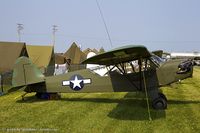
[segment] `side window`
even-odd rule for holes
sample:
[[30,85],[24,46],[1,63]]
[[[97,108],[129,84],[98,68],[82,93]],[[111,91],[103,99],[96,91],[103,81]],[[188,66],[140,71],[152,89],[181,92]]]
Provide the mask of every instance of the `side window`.
[[[155,69],[157,67],[154,62],[153,62],[148,58],[144,59],[142,59],[141,62],[141,71],[147,71],[151,69]],[[139,63],[137,62],[139,62],[137,59],[136,72],[139,72]]]
[[[131,61],[129,64],[128,62],[126,67],[127,73],[136,73],[140,71],[140,64],[139,66],[140,62],[139,60],[133,60],[135,61]],[[155,67],[149,59],[142,59],[141,62],[141,71],[145,71],[151,69],[153,67],[154,68]]]
[[138,60],[135,60],[130,62],[130,67],[132,68],[132,72],[139,72],[139,65]]

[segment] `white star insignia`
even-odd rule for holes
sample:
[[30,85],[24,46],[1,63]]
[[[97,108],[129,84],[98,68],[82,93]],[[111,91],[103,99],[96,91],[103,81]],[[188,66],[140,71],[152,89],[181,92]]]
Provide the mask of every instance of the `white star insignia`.
[[84,80],[79,80],[77,76],[75,76],[75,78],[76,79],[69,81],[73,83],[73,90],[76,86],[77,87],[81,88],[80,83]]
[[82,89],[84,86],[84,84],[91,84],[91,79],[87,78],[88,79],[84,79],[79,75],[74,75],[76,76],[72,76],[74,77],[70,79],[72,80],[66,80],[62,81],[62,85],[65,86],[70,86],[70,88],[77,91],[78,90]]

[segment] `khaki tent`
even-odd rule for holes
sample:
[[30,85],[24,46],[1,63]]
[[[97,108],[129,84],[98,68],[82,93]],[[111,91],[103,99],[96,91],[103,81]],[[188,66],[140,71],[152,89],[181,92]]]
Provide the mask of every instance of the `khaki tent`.
[[67,61],[66,57],[62,55],[64,54],[61,53],[55,53],[55,63],[58,64],[65,64]]
[[42,70],[42,71],[46,76],[53,75],[54,70],[55,66],[55,60],[54,51],[54,47],[52,46],[46,46],[26,45],[26,47],[29,57],[36,66]]
[[88,48],[84,50],[83,53],[85,53],[87,56],[89,52],[94,52],[96,54],[100,53],[95,49],[92,49]]
[[105,51],[103,47],[101,47],[99,51],[99,54],[106,52]]
[[91,51],[97,54],[99,53],[97,49],[96,50],[95,48]]
[[74,41],[73,43],[69,49],[68,49],[66,53],[64,53],[64,56],[69,59],[71,59],[71,64],[79,64],[86,59],[86,54],[83,53]]
[[21,56],[28,56],[27,53],[25,45],[25,43],[11,42],[0,42],[0,73],[10,71],[13,69],[16,59]]
[[88,49],[83,50],[83,53],[86,55],[93,50],[89,49],[91,48],[86,48]]
[[80,63],[86,59],[86,54],[83,53],[74,41],[73,43],[69,49],[68,49],[66,53],[64,53],[64,55],[66,58],[67,59],[71,61],[69,61],[70,63],[69,71],[73,71],[83,69],[87,67],[84,65],[80,65]]

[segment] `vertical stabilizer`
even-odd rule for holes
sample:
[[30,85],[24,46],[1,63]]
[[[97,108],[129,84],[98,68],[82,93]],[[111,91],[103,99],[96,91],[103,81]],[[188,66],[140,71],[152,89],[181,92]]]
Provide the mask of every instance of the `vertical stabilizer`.
[[44,82],[44,76],[38,68],[31,62],[29,58],[25,57],[21,57],[17,59],[15,64],[14,66],[12,82],[13,87],[16,87],[28,85],[37,83]]

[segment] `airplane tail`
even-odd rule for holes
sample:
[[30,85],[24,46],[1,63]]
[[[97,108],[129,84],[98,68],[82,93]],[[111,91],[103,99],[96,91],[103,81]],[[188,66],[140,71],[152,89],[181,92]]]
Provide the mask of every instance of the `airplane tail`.
[[44,82],[44,76],[38,68],[33,64],[29,58],[25,57],[21,57],[17,59],[15,65],[14,65],[12,81],[12,86],[13,88],[26,86],[28,85]]

